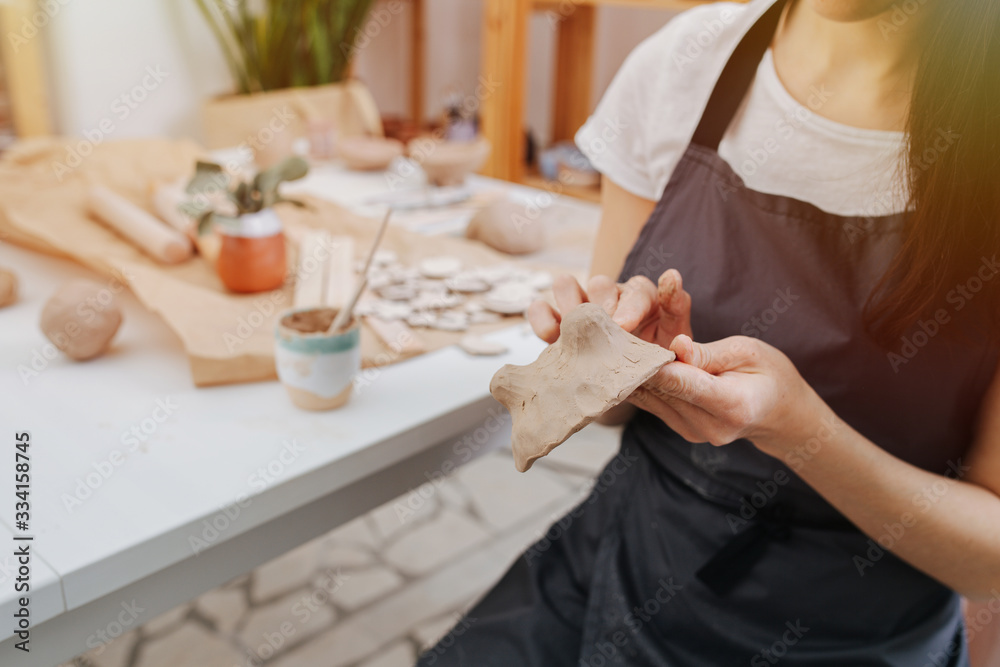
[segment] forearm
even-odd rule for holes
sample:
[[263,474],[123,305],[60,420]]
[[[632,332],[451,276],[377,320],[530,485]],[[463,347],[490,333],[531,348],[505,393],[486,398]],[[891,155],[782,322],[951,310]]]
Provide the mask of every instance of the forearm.
[[[767,438],[757,444],[761,449],[784,461],[818,492],[876,542],[879,548],[892,552],[915,567],[970,598],[986,598],[1000,590],[1000,497],[986,488],[964,480],[969,470],[956,460],[949,476],[932,474],[898,459],[863,437],[843,422],[817,397],[810,397],[810,405],[799,418],[800,423],[781,436]],[[878,564],[871,556],[880,553],[856,553],[855,563],[861,576]]]

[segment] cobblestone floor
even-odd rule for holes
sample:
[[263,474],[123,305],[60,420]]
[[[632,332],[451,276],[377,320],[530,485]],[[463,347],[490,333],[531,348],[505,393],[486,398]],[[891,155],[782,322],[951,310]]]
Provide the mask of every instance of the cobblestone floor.
[[462,613],[500,577],[516,556],[543,534],[550,524],[583,498],[594,476],[617,449],[619,430],[591,425],[524,474],[516,473],[509,451],[495,452],[465,466],[440,484],[403,496],[226,584],[156,618],[95,651],[79,656],[64,667],[410,667],[419,651],[437,642],[456,622]]

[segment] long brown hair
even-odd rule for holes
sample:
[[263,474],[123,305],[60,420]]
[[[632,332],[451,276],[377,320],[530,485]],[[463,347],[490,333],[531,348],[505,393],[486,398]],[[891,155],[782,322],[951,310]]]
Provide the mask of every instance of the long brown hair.
[[[1000,251],[1000,0],[933,0],[920,5],[919,12],[930,12],[922,17],[919,60],[908,118],[908,147],[905,166],[911,200],[901,249],[865,306],[865,321],[873,337],[888,348],[898,344],[901,336],[922,318],[942,309],[959,310],[957,297],[953,297],[954,305],[948,305],[949,294],[958,286],[974,280],[980,267]],[[968,310],[989,313],[993,336],[997,341],[1000,275],[984,283]]]

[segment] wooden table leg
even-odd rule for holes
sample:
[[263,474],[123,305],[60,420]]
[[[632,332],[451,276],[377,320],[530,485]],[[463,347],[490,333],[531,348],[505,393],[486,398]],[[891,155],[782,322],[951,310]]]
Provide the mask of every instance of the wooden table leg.
[[594,57],[594,36],[596,9],[593,5],[579,5],[560,17],[558,28],[558,41],[555,74],[554,110],[552,120],[552,141],[572,140],[576,132],[586,121],[590,112]]
[[[32,24],[31,17],[37,7],[28,0],[14,0],[10,2],[0,2],[0,30],[4,34],[0,44],[0,57],[3,61],[15,130],[20,137],[47,135],[51,133],[51,122],[45,85],[46,79],[42,56],[42,32]],[[34,29],[30,33],[22,29],[26,25]]]
[[411,119],[418,124],[422,123],[424,116],[424,78],[425,56],[425,21],[424,0],[410,0],[411,8],[411,76],[410,109]]
[[477,92],[483,95],[480,101],[482,133],[492,144],[492,153],[481,171],[485,175],[516,182],[523,177],[524,142],[523,125],[524,114],[525,68],[528,44],[527,37],[531,0],[485,0],[483,46],[480,85]]

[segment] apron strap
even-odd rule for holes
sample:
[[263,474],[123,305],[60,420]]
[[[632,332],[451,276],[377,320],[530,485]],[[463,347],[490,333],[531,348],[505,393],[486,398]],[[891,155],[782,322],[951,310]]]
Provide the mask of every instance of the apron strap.
[[692,143],[715,151],[739,108],[756,75],[760,62],[770,45],[788,0],[777,0],[750,29],[735,49],[717,81],[698,126],[692,138]]

